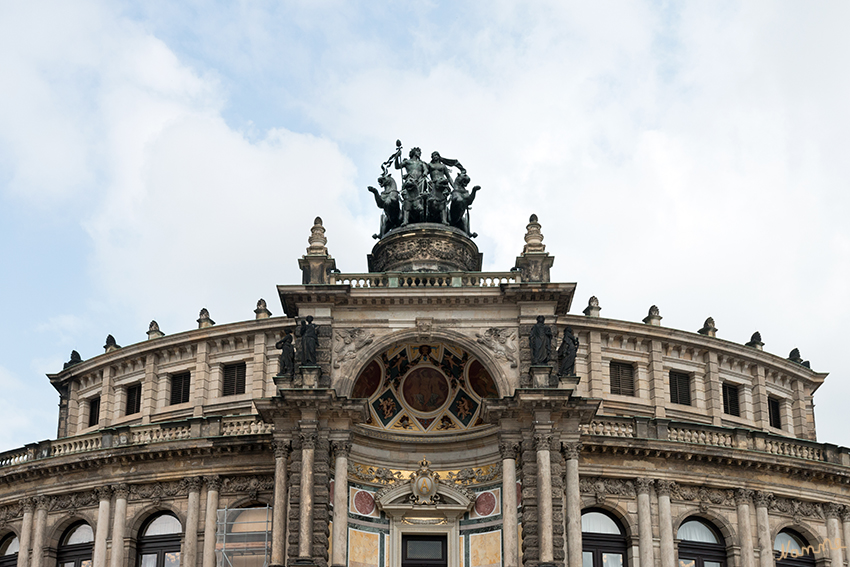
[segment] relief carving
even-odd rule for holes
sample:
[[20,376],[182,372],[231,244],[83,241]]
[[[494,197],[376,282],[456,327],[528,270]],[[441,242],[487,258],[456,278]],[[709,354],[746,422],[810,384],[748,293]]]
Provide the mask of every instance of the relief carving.
[[334,346],[333,350],[334,354],[334,368],[339,368],[344,361],[355,359],[358,353],[363,347],[372,343],[374,339],[374,334],[362,328],[357,328],[353,329],[348,329],[336,330],[334,334]]
[[490,328],[485,331],[483,335],[476,332],[477,342],[483,345],[493,352],[495,357],[509,362],[512,368],[518,367],[518,360],[517,355],[518,351],[516,330],[510,329]]

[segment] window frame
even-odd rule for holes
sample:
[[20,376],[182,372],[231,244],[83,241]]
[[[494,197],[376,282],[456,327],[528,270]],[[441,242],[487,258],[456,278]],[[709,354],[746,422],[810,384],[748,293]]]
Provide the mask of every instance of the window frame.
[[629,567],[628,551],[629,547],[625,529],[621,521],[605,509],[592,507],[581,510],[581,516],[590,513],[598,513],[610,518],[621,533],[617,535],[612,534],[589,532],[582,531],[582,553],[592,553],[592,567],[604,567],[603,554],[620,554],[622,558],[622,567]]
[[87,427],[95,427],[99,425],[100,417],[101,400],[101,396],[97,396],[88,400],[88,408]]
[[15,553],[0,555],[0,567],[15,567],[17,564],[20,551],[20,537],[14,532],[9,532],[0,539],[0,550],[11,545],[13,541],[17,540],[19,548]]
[[[141,412],[142,383],[136,383],[125,387],[125,416],[135,415]],[[136,392],[135,398],[131,396],[131,392]],[[134,409],[134,412],[129,410]]]
[[[693,398],[691,394],[691,389],[693,381],[693,373],[675,369],[670,369],[668,373],[668,383],[670,391],[670,403],[681,405],[692,406]],[[682,389],[682,381],[687,381],[687,388]],[[684,393],[687,397],[687,402],[682,402]]]
[[[166,511],[153,514],[146,519],[139,533],[136,552],[136,567],[141,567],[143,555],[156,555],[156,567],[165,567],[165,555],[168,553],[178,553],[181,567],[183,561],[182,542],[185,530],[185,527],[176,515],[171,512]],[[150,525],[157,519],[163,516],[170,516],[176,519],[181,527],[181,532],[152,536],[145,536],[143,535]]]
[[[778,429],[782,430],[782,399],[772,396],[768,396],[768,422],[769,426]],[[774,413],[774,404],[775,406],[775,416]]]
[[[73,523],[63,532],[56,554],[57,567],[64,567],[67,563],[72,563],[74,567],[91,567],[93,565],[94,529],[86,522],[81,520]],[[82,525],[87,525],[92,531],[92,541],[76,544],[69,545],[61,543],[67,540],[71,533]],[[85,566],[85,562],[89,563]]]
[[180,372],[174,373],[169,376],[169,384],[170,388],[169,399],[169,405],[176,405],[190,402],[191,378],[191,371],[187,370]]
[[[705,567],[705,561],[720,563],[720,567],[729,565],[725,541],[721,532],[711,522],[696,516],[690,516],[682,521],[677,530],[678,547],[677,552],[677,567]],[[709,543],[678,539],[678,531],[687,523],[692,521],[698,522],[710,530],[720,543]],[[693,561],[693,566],[688,562]]]
[[[233,363],[223,364],[221,372],[222,380],[222,386],[221,393],[222,397],[227,396],[232,396],[245,394],[247,378],[247,365],[245,361],[241,361]],[[235,369],[233,379],[229,378],[228,373],[231,369]]]
[[776,541],[780,534],[785,533],[802,543],[801,547],[805,548],[811,545],[805,537],[795,530],[788,528],[784,528],[777,533],[773,540],[773,552],[776,567],[814,567],[816,564],[816,557],[812,554],[805,554],[796,558],[787,555],[784,559],[780,560],[781,552],[775,549]]
[[741,387],[740,385],[728,382],[723,382],[722,385],[723,410],[724,414],[736,417],[741,417],[740,397]]
[[[611,360],[609,363],[609,387],[611,395],[619,395],[632,397],[636,397],[635,378],[635,367],[633,363],[621,361]],[[624,388],[623,379],[623,373],[627,368],[629,372],[628,378],[630,388]],[[616,389],[615,386],[615,375],[616,373]],[[615,367],[618,371],[615,373]]]

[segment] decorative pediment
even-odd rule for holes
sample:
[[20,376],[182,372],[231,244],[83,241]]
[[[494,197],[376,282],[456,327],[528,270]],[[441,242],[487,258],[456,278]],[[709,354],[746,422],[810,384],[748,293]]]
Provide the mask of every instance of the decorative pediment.
[[471,509],[475,501],[475,495],[467,488],[441,480],[438,474],[430,469],[430,462],[423,458],[418,469],[410,474],[409,478],[397,481],[384,487],[375,494],[376,506],[391,517],[420,518],[457,518]]

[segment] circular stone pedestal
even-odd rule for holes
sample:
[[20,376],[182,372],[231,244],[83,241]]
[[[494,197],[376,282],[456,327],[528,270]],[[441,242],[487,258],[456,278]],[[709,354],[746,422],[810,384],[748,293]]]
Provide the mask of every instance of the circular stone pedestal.
[[480,271],[482,264],[482,255],[475,244],[463,231],[440,224],[432,223],[421,223],[393,230],[388,233],[376,244],[368,258],[369,272],[431,272]]

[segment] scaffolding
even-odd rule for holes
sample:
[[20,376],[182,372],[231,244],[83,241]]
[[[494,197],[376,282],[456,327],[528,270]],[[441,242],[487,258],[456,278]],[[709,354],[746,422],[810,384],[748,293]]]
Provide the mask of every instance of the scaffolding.
[[272,510],[270,506],[247,508],[226,508],[217,510],[216,535],[216,567],[268,567],[271,548],[271,532]]

